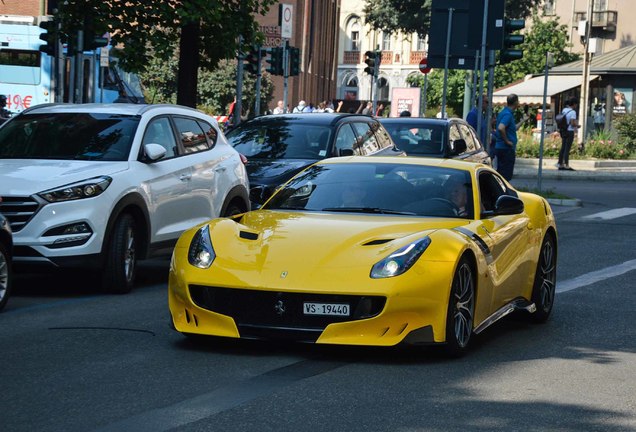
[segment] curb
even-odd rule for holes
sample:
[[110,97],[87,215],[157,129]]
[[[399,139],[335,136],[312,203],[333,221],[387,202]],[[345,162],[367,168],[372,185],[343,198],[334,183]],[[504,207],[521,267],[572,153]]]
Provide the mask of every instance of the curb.
[[546,198],[546,199],[550,205],[554,205],[568,207],[581,207],[583,202],[579,199],[573,198],[575,199],[564,199]]

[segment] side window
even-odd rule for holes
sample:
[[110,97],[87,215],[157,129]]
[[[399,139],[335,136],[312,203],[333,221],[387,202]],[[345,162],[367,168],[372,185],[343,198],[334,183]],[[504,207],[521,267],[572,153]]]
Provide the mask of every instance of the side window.
[[376,138],[368,123],[364,122],[354,122],[353,126],[359,138],[359,144],[357,148],[354,148],[354,152],[359,155],[367,155],[372,154],[381,149]]
[[374,130],[377,140],[381,148],[391,148],[395,146],[389,134],[383,126],[378,122],[373,124],[372,129]]
[[195,153],[201,151],[209,149],[207,141],[206,135],[197,121],[191,118],[179,117],[174,117],[174,120],[178,135],[183,146],[185,154]]
[[449,128],[449,146],[452,141],[462,138],[458,128],[456,124],[451,124]]
[[337,157],[339,154],[339,150],[344,149],[353,149],[356,143],[356,137],[354,132],[350,124],[345,124],[340,127],[337,133],[335,144],[335,151],[334,153]]
[[202,120],[197,120],[197,121],[199,125],[203,130],[208,139],[210,148],[214,147],[217,141],[218,134],[216,129],[213,126],[206,122]]
[[150,143],[159,144],[167,150],[164,159],[175,157],[177,154],[177,148],[173,132],[170,121],[167,117],[162,117],[153,120],[147,125],[142,142],[142,146]]
[[507,193],[507,189],[503,181],[494,174],[489,172],[482,172],[479,176],[479,183],[481,207],[481,211],[493,211],[495,207],[495,203],[499,197]]
[[467,149],[466,148],[466,153],[472,153],[476,151],[477,147],[475,143],[475,139],[468,126],[464,124],[460,124],[458,125],[462,134],[462,136],[466,143]]

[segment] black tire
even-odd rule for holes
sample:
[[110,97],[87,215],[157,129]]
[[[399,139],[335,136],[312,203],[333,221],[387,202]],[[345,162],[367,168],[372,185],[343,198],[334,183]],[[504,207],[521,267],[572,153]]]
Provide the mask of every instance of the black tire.
[[118,218],[113,228],[112,233],[105,256],[106,262],[102,277],[102,286],[104,290],[108,292],[121,294],[130,292],[133,286],[136,273],[137,249],[137,233],[134,218],[129,214],[125,213]]
[[463,257],[460,261],[454,274],[448,306],[446,325],[446,343],[445,348],[446,354],[452,357],[458,357],[466,353],[473,333],[476,288],[475,286],[476,280],[473,268],[467,258]]
[[556,251],[555,242],[552,236],[548,233],[543,241],[536,269],[531,301],[536,304],[536,311],[528,316],[532,321],[538,323],[543,323],[547,321],[551,313],[554,304],[556,283]]
[[228,217],[228,218],[238,214],[244,213],[245,211],[240,205],[235,202],[237,201],[233,201],[228,204],[228,206],[223,215],[223,217]]
[[0,311],[4,308],[7,302],[11,292],[12,284],[12,278],[11,257],[5,245],[0,242]]

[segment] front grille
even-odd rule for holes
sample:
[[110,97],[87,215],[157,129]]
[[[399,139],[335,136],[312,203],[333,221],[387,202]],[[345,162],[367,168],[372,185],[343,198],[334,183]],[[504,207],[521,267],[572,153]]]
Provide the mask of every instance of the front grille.
[[19,232],[37,212],[41,207],[40,203],[31,197],[5,197],[3,196],[0,202],[0,212],[8,219],[11,228],[14,233]]
[[[378,315],[384,307],[387,298],[380,296],[365,296],[283,292],[211,287],[196,285],[189,285],[190,294],[196,306],[218,313],[232,317],[239,328],[268,328],[322,331],[328,325],[333,323],[358,320],[372,317]],[[350,304],[350,316],[303,315],[303,306],[304,302],[344,304]],[[280,313],[280,305],[281,301],[285,311]]]

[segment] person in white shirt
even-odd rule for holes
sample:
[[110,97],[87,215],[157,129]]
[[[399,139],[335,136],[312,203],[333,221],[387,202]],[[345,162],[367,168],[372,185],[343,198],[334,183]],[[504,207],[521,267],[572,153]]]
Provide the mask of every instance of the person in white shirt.
[[274,107],[273,114],[281,114],[285,113],[285,112],[282,99],[277,102],[277,105],[275,109]]
[[565,116],[568,127],[566,133],[562,134],[562,146],[560,152],[557,166],[559,170],[565,170],[574,171],[574,169],[569,166],[569,155],[576,131],[579,127],[577,120],[576,110],[578,103],[577,98],[571,97],[566,103],[566,107],[562,110],[562,114]]
[[293,109],[293,113],[303,113],[306,107],[306,103],[304,100],[300,100],[298,105]]

